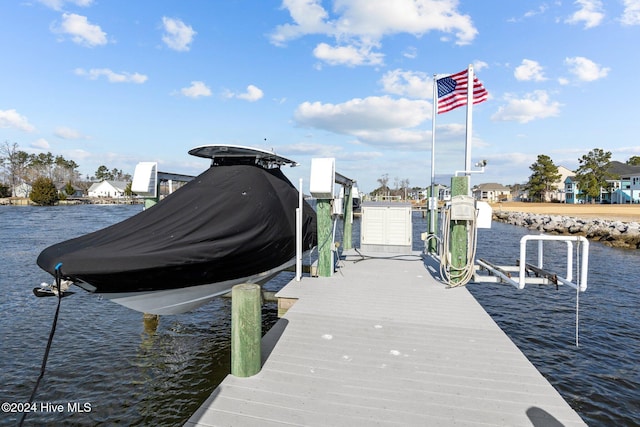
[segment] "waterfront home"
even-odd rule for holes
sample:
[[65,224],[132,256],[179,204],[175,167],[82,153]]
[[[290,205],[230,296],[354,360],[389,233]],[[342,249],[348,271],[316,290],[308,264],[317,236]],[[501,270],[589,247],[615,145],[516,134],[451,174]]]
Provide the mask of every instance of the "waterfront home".
[[565,187],[565,202],[569,204],[574,204],[581,203],[581,199],[578,195],[582,193],[578,187],[578,183],[575,176],[567,176],[564,181]]
[[615,177],[607,180],[607,187],[601,189],[601,201],[604,203],[621,204],[640,203],[640,166],[636,166],[616,161],[611,161],[607,167],[607,171]]
[[103,180],[105,181],[97,183],[92,184],[88,191],[88,197],[105,198],[120,198],[125,197],[125,191],[129,183],[122,181]]
[[473,190],[473,195],[476,200],[491,202],[508,201],[511,199],[511,189],[501,184],[495,183],[484,183],[476,186]]
[[630,189],[629,187],[630,194],[630,198],[632,203],[640,203],[640,173],[630,175]]
[[[602,203],[621,204],[640,203],[640,166],[629,165],[618,161],[612,161],[607,166],[607,171],[613,176],[606,180],[607,185],[600,188],[600,196],[598,201]],[[584,203],[584,197],[579,196],[582,194],[575,177],[569,176],[565,180],[566,203]]]
[[66,194],[67,188],[67,183],[61,182],[55,183],[55,185],[58,192],[62,194],[63,193],[67,195],[69,197],[83,197],[84,193],[83,189],[77,186],[72,184],[71,186],[73,190],[73,194]]
[[569,177],[575,176],[575,173],[564,166],[560,165],[558,168],[558,174],[560,174],[560,178],[551,188],[545,195],[545,202],[566,202],[566,179]]
[[30,184],[26,183],[22,183],[17,185],[13,188],[13,197],[23,198],[27,198],[29,197],[32,190],[32,186]]

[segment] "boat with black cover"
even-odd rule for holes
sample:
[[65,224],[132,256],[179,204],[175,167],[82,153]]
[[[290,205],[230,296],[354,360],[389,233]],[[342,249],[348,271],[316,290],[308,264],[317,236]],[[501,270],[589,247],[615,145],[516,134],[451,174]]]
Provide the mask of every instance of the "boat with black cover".
[[[206,145],[189,150],[189,154],[212,159],[210,168],[155,205],[128,219],[104,229],[50,246],[40,253],[36,264],[51,274],[132,309],[151,314],[174,314],[191,310],[228,291],[237,283],[264,283],[280,271],[296,263],[295,220],[299,199],[298,191],[280,170],[283,165],[297,165],[294,161],[263,150],[233,145]],[[316,245],[316,217],[312,208],[305,200],[302,215],[302,248],[307,251]]]

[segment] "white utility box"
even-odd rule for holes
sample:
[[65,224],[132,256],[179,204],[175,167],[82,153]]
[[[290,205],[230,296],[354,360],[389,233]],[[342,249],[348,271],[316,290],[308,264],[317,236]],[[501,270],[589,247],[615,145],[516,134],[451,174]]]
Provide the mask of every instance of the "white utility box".
[[410,254],[412,251],[412,208],[411,203],[397,202],[364,202],[361,206],[362,217],[361,222],[361,227],[360,246],[363,251],[370,251],[391,253]]
[[475,201],[473,197],[466,195],[458,195],[451,198],[450,212],[451,220],[459,220],[472,221],[476,219],[475,210]]
[[158,174],[156,162],[139,162],[136,166],[131,187],[132,192],[141,196],[145,196],[154,198],[157,197]]
[[492,207],[486,202],[481,201],[477,201],[476,205],[478,212],[476,221],[477,223],[477,228],[490,229],[492,224]]
[[312,196],[318,199],[334,199],[335,167],[335,158],[313,158],[311,164],[310,191]]
[[342,215],[343,213],[343,206],[344,206],[343,202],[343,198],[334,198],[332,204],[332,215]]

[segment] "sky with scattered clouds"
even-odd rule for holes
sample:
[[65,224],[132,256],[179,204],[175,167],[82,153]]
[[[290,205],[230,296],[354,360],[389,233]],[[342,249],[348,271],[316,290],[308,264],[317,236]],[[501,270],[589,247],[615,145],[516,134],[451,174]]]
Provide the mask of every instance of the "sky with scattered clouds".
[[[357,181],[366,193],[379,186],[378,179],[387,174],[390,184],[408,179],[411,187],[430,185],[431,171],[434,78],[465,70],[470,63],[490,95],[488,100],[473,107],[471,162],[489,161],[484,174],[472,174],[472,183],[497,182],[505,185],[526,182],[539,153],[549,155],[555,163],[575,170],[580,157],[596,147],[612,152],[612,158],[623,162],[640,152],[638,107],[633,107],[640,94],[633,72],[640,69],[635,47],[640,41],[640,0],[513,1],[441,0],[227,0],[223,1],[7,0],[1,4],[0,45],[4,60],[0,72],[0,142],[17,143],[22,150],[34,153],[49,152],[77,162],[83,175],[92,175],[101,164],[133,173],[138,161],[157,161],[162,171],[196,175],[208,167],[207,160],[188,156],[188,149],[204,144],[237,144],[271,150],[300,162],[299,167],[284,170],[292,181],[302,178],[308,182],[312,157],[335,157],[337,171]],[[465,166],[466,107],[435,116],[435,181],[447,184],[451,175]]]

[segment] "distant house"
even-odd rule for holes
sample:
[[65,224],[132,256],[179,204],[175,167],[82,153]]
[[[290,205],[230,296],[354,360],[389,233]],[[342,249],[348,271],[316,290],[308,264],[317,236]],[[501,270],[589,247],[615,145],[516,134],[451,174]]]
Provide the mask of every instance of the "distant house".
[[565,202],[568,204],[576,204],[581,202],[579,197],[580,192],[577,181],[574,176],[567,176],[564,181],[565,189]]
[[32,186],[29,184],[25,183],[21,183],[21,184],[15,186],[13,190],[13,196],[16,197],[23,198],[27,198],[29,197],[32,190]]
[[[73,185],[72,186],[73,190],[73,194],[70,194],[66,196],[73,197],[83,197],[84,195],[83,189],[77,186]],[[64,193],[66,194],[67,185],[68,184],[59,182],[55,184],[56,188],[59,193]]]
[[607,187],[601,189],[601,195],[600,200],[604,203],[623,204],[636,203],[640,203],[640,171],[640,166],[635,166],[617,161],[612,161],[607,166],[607,171],[616,177],[607,180]]
[[511,189],[501,184],[495,183],[486,183],[484,184],[480,184],[473,189],[473,195],[476,200],[491,202],[507,201],[511,199]]
[[[627,165],[618,161],[612,161],[607,166],[607,171],[615,177],[607,180],[607,186],[600,188],[600,196],[598,201],[602,203],[623,204],[636,203],[640,203],[640,166]],[[565,182],[566,203],[581,203],[584,198],[580,197],[581,191],[578,186],[577,180],[573,177],[568,177]]]
[[640,173],[636,174],[630,175],[630,187],[629,189],[630,193],[630,197],[631,203],[640,203]]
[[575,176],[574,172],[565,167],[560,165],[558,168],[558,173],[560,174],[560,178],[551,189],[545,196],[545,201],[549,202],[552,201],[566,202],[566,178]]
[[[443,201],[447,201],[451,200],[450,188],[444,185],[440,184],[434,184],[434,194],[437,194],[438,200]],[[424,200],[428,198],[431,191],[431,187],[429,186],[423,189],[422,189],[414,194],[418,197],[413,197],[419,200]]]
[[88,197],[105,198],[120,198],[125,197],[125,191],[129,183],[122,181],[118,181],[104,180],[104,181],[97,183],[92,184],[88,191]]

